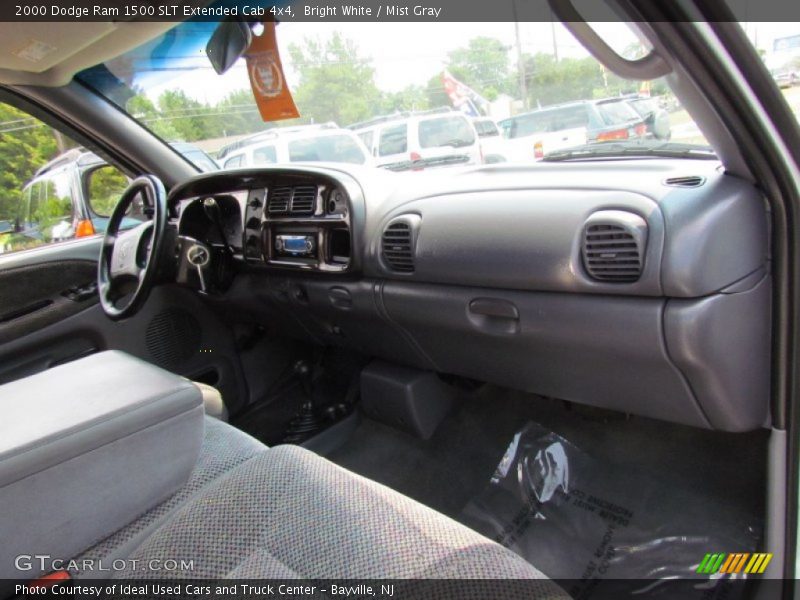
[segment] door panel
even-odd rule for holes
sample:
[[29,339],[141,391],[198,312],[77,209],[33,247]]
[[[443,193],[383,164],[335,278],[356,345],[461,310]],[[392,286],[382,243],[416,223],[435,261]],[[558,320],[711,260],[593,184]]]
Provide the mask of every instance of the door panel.
[[106,317],[94,294],[84,298],[71,299],[69,290],[96,281],[97,261],[74,258],[89,251],[85,248],[76,248],[77,244],[66,243],[0,257],[0,384],[44,370],[104,349],[118,349],[191,379],[197,379],[218,387],[230,409],[234,414],[247,397],[247,390],[232,333],[194,293],[174,285],[156,286],[139,314],[117,323]]
[[[97,141],[87,132],[70,129],[50,114],[20,98],[0,93],[0,121],[17,121],[26,125],[4,133],[0,162],[4,177],[0,179],[0,383],[17,379],[104,349],[119,349],[177,373],[218,386],[232,414],[248,396],[233,335],[193,292],[169,285],[156,288],[141,311],[131,319],[113,323],[103,312],[92,287],[97,279],[97,263],[103,238],[91,234],[105,229],[105,214],[115,201],[124,178],[116,170],[109,173],[110,163],[88,151]],[[175,173],[187,175],[194,171],[182,160],[182,167],[161,171],[168,184]],[[143,131],[137,138],[143,147],[154,144],[154,138]],[[167,151],[159,162],[168,165],[175,152]],[[91,104],[97,115],[106,109],[101,104]],[[98,100],[91,94],[83,99],[93,103]],[[125,174],[134,176],[140,173],[128,169]],[[110,155],[122,158],[117,151]]]
[[0,271],[0,344],[36,331],[55,323],[81,311],[97,302],[96,286],[97,266],[95,262],[82,260],[66,260],[58,262],[49,262]]

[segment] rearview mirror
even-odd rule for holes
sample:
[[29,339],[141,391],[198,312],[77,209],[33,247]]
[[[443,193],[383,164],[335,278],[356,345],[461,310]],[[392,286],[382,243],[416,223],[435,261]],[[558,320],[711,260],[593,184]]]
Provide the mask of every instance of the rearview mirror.
[[210,39],[206,47],[206,53],[213,67],[217,74],[223,74],[248,50],[252,40],[252,33],[248,24],[238,20],[227,20],[220,22]]

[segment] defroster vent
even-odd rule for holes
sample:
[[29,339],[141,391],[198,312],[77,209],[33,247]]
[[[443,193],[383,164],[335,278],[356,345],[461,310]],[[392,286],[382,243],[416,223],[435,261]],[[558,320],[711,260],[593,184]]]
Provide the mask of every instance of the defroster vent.
[[624,211],[613,211],[609,210],[596,213],[590,217],[584,225],[582,244],[582,256],[585,267],[590,277],[598,281],[617,283],[629,283],[637,281],[641,276],[644,264],[644,253],[646,244],[647,228],[646,222],[640,216]]
[[701,176],[690,175],[688,176],[680,176],[668,178],[664,180],[664,185],[675,187],[686,187],[690,188],[694,187],[698,187],[704,184],[705,178]]

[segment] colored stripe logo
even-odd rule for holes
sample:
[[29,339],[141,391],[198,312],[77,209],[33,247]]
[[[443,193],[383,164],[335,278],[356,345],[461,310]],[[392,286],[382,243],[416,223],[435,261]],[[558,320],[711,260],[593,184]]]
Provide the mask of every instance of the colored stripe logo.
[[747,574],[763,574],[772,558],[773,553],[708,553],[704,557],[697,569],[697,574],[713,574],[717,573],[726,574],[738,574],[743,572]]

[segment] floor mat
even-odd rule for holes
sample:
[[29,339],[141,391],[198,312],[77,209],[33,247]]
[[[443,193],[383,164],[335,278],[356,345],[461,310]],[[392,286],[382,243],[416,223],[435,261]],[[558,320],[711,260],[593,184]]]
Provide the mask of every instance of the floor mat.
[[453,413],[444,420],[431,439],[422,440],[369,419],[363,419],[348,442],[327,457],[333,462],[403,493],[455,519],[462,518],[462,508],[486,486],[513,437],[531,420],[571,441],[595,459],[626,469],[643,469],[656,472],[665,486],[677,489],[701,489],[710,502],[735,504],[746,514],[763,514],[764,469],[767,440],[766,431],[734,434],[704,430],[643,418],[627,418],[620,413],[583,408],[560,401],[488,385],[476,393],[463,393]]
[[[598,459],[538,423],[529,423],[515,435],[487,485],[466,506],[458,519],[521,555],[547,575],[559,581],[574,598],[600,597],[711,598],[731,597],[718,573],[698,575],[697,570],[707,553],[757,551],[763,524],[735,498],[725,499],[714,494],[704,494],[704,487],[676,485],[670,475]],[[720,458],[697,456],[695,464],[699,465]]]

